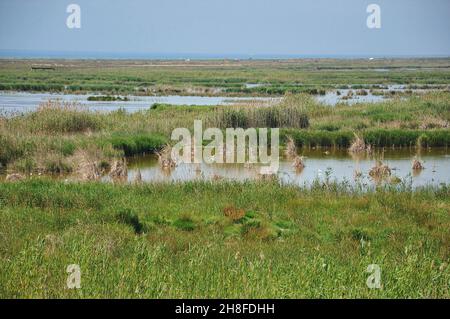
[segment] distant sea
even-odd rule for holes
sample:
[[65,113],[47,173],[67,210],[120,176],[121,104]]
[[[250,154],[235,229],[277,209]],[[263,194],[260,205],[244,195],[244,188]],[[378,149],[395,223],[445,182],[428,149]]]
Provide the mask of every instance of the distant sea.
[[310,58],[326,58],[345,59],[368,58],[431,58],[444,58],[449,56],[429,56],[385,55],[336,55],[292,54],[209,54],[187,53],[146,53],[124,52],[76,52],[54,51],[9,50],[0,50],[0,58],[6,59],[8,58],[31,59],[126,59],[159,60],[180,60],[191,59],[195,60],[206,59],[283,59]]

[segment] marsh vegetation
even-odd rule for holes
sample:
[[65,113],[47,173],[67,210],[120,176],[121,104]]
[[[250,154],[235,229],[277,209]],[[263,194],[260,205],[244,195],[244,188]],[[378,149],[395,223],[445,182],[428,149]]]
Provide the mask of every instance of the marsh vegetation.
[[[423,60],[338,61],[332,60],[255,61],[106,61],[100,65],[92,61],[57,62],[53,70],[31,70],[29,61],[0,61],[0,89],[92,94],[104,102],[122,103],[125,95],[149,95],[158,94],[247,96],[262,95],[283,97],[276,103],[261,103],[242,100],[234,105],[182,105],[156,104],[133,113],[120,108],[110,112],[93,112],[76,103],[58,100],[45,102],[33,111],[0,118],[0,297],[21,297],[254,298],[362,298],[449,298],[450,263],[450,204],[448,172],[450,137],[450,95],[446,88],[450,80],[449,59]],[[236,172],[237,180],[227,180],[230,170],[220,174],[201,165],[188,172],[195,178],[173,179],[183,168],[170,161],[170,134],[175,127],[193,128],[194,120],[202,120],[205,127],[280,127],[282,150],[287,159],[281,168],[300,178],[310,178],[308,185],[286,182],[282,176],[243,178],[255,168],[244,163]],[[333,89],[363,97],[394,84],[408,84],[412,90],[426,87],[431,92],[392,94],[390,99],[374,103],[336,104],[333,108],[310,96]],[[67,264],[79,263],[83,273],[81,290],[65,290]],[[382,267],[382,289],[368,289],[366,267],[376,263]],[[334,179],[332,171],[316,164],[335,160],[339,173],[356,182]],[[414,185],[401,175],[405,170],[414,176],[431,176],[427,182]],[[165,182],[152,178],[153,170],[164,176]],[[149,171],[146,162],[149,156],[154,164]],[[373,179],[369,185],[361,181],[365,176]],[[439,156],[439,165],[433,163],[433,155]],[[209,178],[196,178],[207,172]],[[320,170],[323,178],[313,175]]]

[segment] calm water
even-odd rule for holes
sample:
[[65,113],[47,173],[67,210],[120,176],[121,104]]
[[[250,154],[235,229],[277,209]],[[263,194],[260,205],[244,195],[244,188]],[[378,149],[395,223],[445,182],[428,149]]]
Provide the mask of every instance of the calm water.
[[[379,89],[374,88],[376,91],[383,92],[387,96],[379,95],[375,95],[371,93],[369,89],[364,89],[367,93],[367,95],[357,95],[358,89],[341,89],[337,90],[327,91],[325,95],[316,96],[316,100],[324,104],[333,106],[339,103],[345,103],[350,105],[358,103],[373,103],[382,102],[391,98],[389,96],[390,92],[403,92],[408,90],[408,86],[401,84],[394,84],[385,86],[387,88]],[[412,89],[409,91],[416,93],[424,93],[429,92],[435,89]],[[348,98],[345,98],[350,91],[353,95]],[[446,85],[441,87],[445,89]]]
[[[374,166],[375,160],[365,155],[360,158],[354,158],[345,151],[341,150],[330,150],[325,154],[326,150],[316,150],[302,151],[302,155],[306,157],[305,162],[306,166],[302,171],[298,171],[292,166],[292,162],[282,159],[277,176],[281,183],[302,186],[309,186],[316,180],[324,181],[327,177],[329,171],[329,181],[346,182],[352,185],[361,184],[369,187],[376,184],[368,174],[370,169]],[[139,169],[144,182],[178,182],[198,180],[209,180],[248,181],[260,179],[258,166],[249,167],[242,164],[181,164],[170,170],[164,170],[160,168],[156,156],[149,155],[128,158],[128,182],[133,182]],[[450,149],[439,148],[431,151],[423,150],[419,157],[425,167],[423,171],[414,172],[411,168],[413,156],[417,154],[412,150],[387,150],[384,154],[384,162],[392,169],[392,175],[400,178],[407,183],[411,182],[413,187],[430,185],[438,186],[442,183],[450,184]],[[52,176],[58,179],[76,180],[76,176]],[[0,180],[5,179],[6,171],[0,171]],[[355,178],[355,171],[362,172],[362,177]],[[102,180],[106,182],[110,181],[109,176],[104,176]],[[40,178],[35,174],[33,178]]]
[[[271,97],[231,97],[209,96],[127,96],[130,101],[87,101],[88,97],[93,95],[77,95],[54,93],[1,92],[0,92],[0,115],[4,114],[11,115],[34,111],[40,104],[49,100],[58,100],[66,102],[75,102],[84,107],[92,111],[110,112],[122,108],[129,112],[134,112],[149,109],[154,103],[162,103],[176,105],[201,105],[205,106],[222,105],[229,105],[239,103],[248,103],[252,101],[270,103],[275,103],[281,101],[280,97],[275,98]],[[375,103],[384,101],[389,98],[378,95],[373,95],[370,91],[366,89],[368,95],[355,95],[358,90],[343,89],[329,91],[324,95],[315,96],[317,101],[332,106],[341,103],[353,104],[363,102]],[[402,91],[406,90],[406,86],[397,84],[387,86],[387,89],[378,90],[387,92],[392,91]],[[265,84],[247,83],[246,87],[257,87]],[[411,91],[418,92],[425,92],[430,90],[419,89]],[[352,96],[346,99],[349,90],[353,92]],[[339,90],[340,95],[336,94]]]
[[[388,99],[383,96],[379,95],[374,95],[367,90],[368,94],[366,95],[353,95],[349,98],[345,100],[345,96],[351,91],[354,93],[358,90],[342,89],[335,91],[329,91],[324,95],[316,96],[316,100],[324,104],[333,106],[339,103],[355,104],[358,103],[372,103],[381,102]],[[337,91],[341,93],[338,95]]]
[[8,92],[0,92],[0,113],[13,114],[28,112],[36,110],[40,103],[50,100],[58,100],[68,102],[75,102],[84,107],[92,111],[110,112],[122,108],[129,112],[134,112],[149,109],[154,103],[162,103],[176,105],[201,105],[205,106],[220,105],[228,105],[251,100],[265,102],[278,101],[279,99],[256,97],[232,97],[188,96],[128,96],[129,101],[87,101],[88,97],[93,95],[73,95],[63,94]]
[[[364,156],[358,159],[352,157],[345,151],[330,150],[325,155],[325,150],[302,152],[306,157],[305,161],[306,167],[300,172],[296,171],[291,162],[282,159],[278,175],[281,182],[303,186],[309,186],[315,179],[325,180],[327,171],[331,173],[330,179],[340,182],[346,181],[352,184],[359,182],[373,185],[373,181],[368,175],[370,168],[374,166],[374,159]],[[181,164],[171,171],[163,170],[159,167],[156,157],[152,156],[130,158],[129,165],[129,181],[133,181],[139,168],[143,179],[147,182],[155,182],[188,181],[197,179],[210,180],[215,180],[219,179],[243,181],[248,180],[255,180],[259,178],[257,166],[251,167],[246,167],[242,164]],[[413,158],[415,154],[412,150],[395,151],[389,150],[384,153],[384,161],[392,170],[392,175],[404,179],[411,180],[413,187],[428,185],[438,185],[442,183],[450,184],[450,149],[439,149],[431,151],[422,151],[420,158],[424,162],[425,169],[415,174],[411,168]],[[354,177],[355,171],[360,171],[363,175],[356,181]]]

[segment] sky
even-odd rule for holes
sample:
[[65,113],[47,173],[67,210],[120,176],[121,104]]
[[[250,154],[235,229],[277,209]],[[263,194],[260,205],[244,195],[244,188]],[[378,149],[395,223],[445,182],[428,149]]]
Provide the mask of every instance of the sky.
[[[28,52],[44,52],[57,55],[71,54],[105,56],[109,55],[128,56],[138,55],[144,57],[188,55],[229,57],[236,56],[396,56],[450,56],[450,0],[263,0],[35,0],[0,0],[0,50],[1,54],[19,55]],[[69,15],[66,11],[67,6],[74,3],[81,7],[81,28],[69,29],[65,23]],[[381,10],[381,29],[368,29],[366,22],[370,14],[366,12],[367,6],[373,3],[379,5]]]

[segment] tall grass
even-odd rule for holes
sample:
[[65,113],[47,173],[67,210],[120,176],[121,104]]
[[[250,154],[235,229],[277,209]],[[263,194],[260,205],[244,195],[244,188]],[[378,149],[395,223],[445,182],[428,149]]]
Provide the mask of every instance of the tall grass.
[[267,127],[268,128],[294,128],[303,129],[309,127],[309,117],[307,113],[308,107],[312,103],[311,99],[303,95],[295,96],[287,95],[281,104],[275,105],[250,107],[246,106],[222,108],[216,110],[214,125],[221,128],[239,127],[244,128],[252,127],[257,128]]
[[[431,131],[411,130],[385,129],[371,129],[362,131],[362,136],[367,144],[376,147],[416,147],[418,141],[422,147],[450,147],[450,130],[435,130]],[[288,136],[292,137],[296,145],[302,147],[314,147],[321,146],[346,148],[350,146],[354,136],[354,131],[335,131],[313,130],[301,130],[285,129],[281,131],[281,136],[285,142]]]
[[23,119],[27,122],[30,129],[33,133],[38,133],[43,132],[52,134],[63,133],[80,133],[88,131],[96,131],[100,129],[102,125],[98,116],[92,113],[87,110],[83,110],[82,107],[72,103],[57,101],[50,101],[40,105],[36,112],[30,114]]
[[[8,298],[213,298],[449,298],[448,282],[450,278],[449,257],[450,238],[449,225],[450,194],[447,186],[412,190],[391,188],[362,193],[342,185],[317,186],[310,189],[283,186],[269,182],[260,183],[193,182],[181,184],[117,185],[98,183],[72,184],[43,180],[29,180],[17,183],[0,183],[0,233],[2,237],[0,244],[0,297]],[[81,290],[65,289],[67,279],[66,266],[75,263],[81,266]],[[368,289],[366,268],[371,264],[378,264],[382,271],[382,289]],[[230,207],[240,213],[233,219],[227,213]]]

